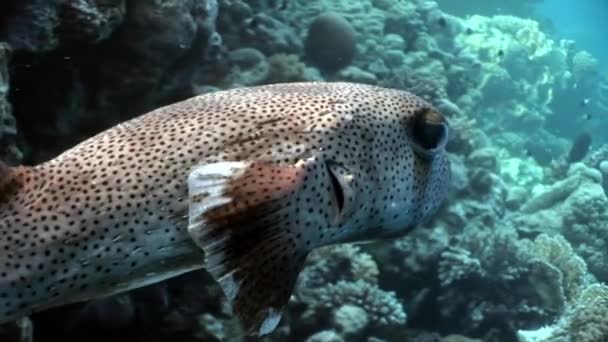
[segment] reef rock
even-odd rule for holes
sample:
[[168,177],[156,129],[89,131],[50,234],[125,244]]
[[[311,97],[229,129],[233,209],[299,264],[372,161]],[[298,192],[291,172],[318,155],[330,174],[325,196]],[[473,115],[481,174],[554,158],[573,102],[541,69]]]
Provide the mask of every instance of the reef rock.
[[126,0],[99,1],[87,0],[64,0],[54,1],[28,0],[18,1],[8,0],[3,6],[7,20],[0,27],[0,34],[15,50],[33,52],[46,52],[51,51],[62,45],[85,44],[97,43],[108,38],[123,21],[126,13]]
[[21,161],[22,155],[16,144],[17,130],[16,121],[12,113],[12,107],[8,100],[9,86],[9,79],[8,66],[11,54],[11,48],[6,44],[0,42],[0,159],[12,165],[17,164]]

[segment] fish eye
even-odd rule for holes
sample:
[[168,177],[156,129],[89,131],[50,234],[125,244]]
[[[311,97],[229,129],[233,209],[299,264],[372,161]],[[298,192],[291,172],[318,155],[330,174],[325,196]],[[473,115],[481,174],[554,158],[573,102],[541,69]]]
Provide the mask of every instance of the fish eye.
[[416,151],[427,156],[432,155],[445,147],[448,137],[448,124],[444,117],[437,111],[428,107],[424,107],[417,110],[414,114],[412,125],[411,137]]

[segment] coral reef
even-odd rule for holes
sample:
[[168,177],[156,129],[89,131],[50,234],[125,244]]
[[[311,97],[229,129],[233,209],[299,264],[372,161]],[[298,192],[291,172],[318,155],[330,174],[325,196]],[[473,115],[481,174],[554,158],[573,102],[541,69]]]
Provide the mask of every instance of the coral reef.
[[123,1],[97,2],[93,1],[59,2],[32,1],[14,2],[7,20],[2,21],[2,33],[14,52],[11,70],[11,83],[14,90],[9,96],[21,134],[27,138],[27,144],[23,146],[25,161],[30,163],[47,159],[79,141],[111,125],[134,116],[144,111],[179,98],[193,95],[193,88],[189,84],[200,77],[197,72],[199,66],[214,59],[221,40],[215,29],[217,4],[214,0],[154,2],[134,0],[127,2]]
[[105,2],[100,2],[88,0],[70,1],[58,1],[52,2],[33,0],[5,4],[7,12],[5,21],[0,30],[4,38],[14,49],[35,52],[45,52],[54,50],[61,45],[98,43],[108,38],[122,22],[126,14],[126,2],[122,0],[117,0]]
[[558,220],[556,230],[563,234],[566,239],[575,245],[575,250],[587,263],[591,272],[601,280],[606,280],[608,276],[605,266],[607,255],[604,248],[604,243],[601,237],[608,221],[608,200],[602,186],[602,176],[599,170],[587,167],[583,164],[578,164],[569,170],[567,178],[547,187],[537,195],[526,202],[522,208],[523,212],[538,214],[544,211]]
[[518,337],[520,342],[550,342],[554,341],[565,342],[589,342],[604,341],[608,336],[608,326],[605,319],[608,309],[608,285],[594,283],[588,286],[582,292],[576,299],[571,302],[567,312],[558,322],[550,326],[545,326],[538,329],[529,331],[524,330],[518,331]]
[[[389,325],[403,325],[406,321],[406,315],[401,305],[393,293],[384,291],[378,288],[377,285],[371,284],[362,280],[357,280],[353,282],[342,281],[326,286],[318,293],[317,302],[310,303],[311,306],[317,306],[335,310],[334,315],[334,319],[344,330],[344,326],[348,324],[355,324],[360,327],[355,332],[359,332],[369,324],[379,328]],[[345,310],[360,312],[364,312],[366,315],[364,322],[353,322],[352,318],[358,320],[364,318],[354,313],[347,313],[350,320],[341,319],[341,316],[345,315]],[[355,330],[351,326],[347,330]]]

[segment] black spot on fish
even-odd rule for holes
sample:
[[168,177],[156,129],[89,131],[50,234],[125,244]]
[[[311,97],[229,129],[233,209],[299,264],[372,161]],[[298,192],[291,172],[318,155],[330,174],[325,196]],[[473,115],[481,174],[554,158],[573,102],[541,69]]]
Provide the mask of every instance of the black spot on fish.
[[469,35],[473,34],[473,30],[469,28],[468,28],[465,30],[465,34],[468,35]]
[[576,137],[574,141],[568,154],[567,161],[570,163],[574,163],[582,160],[587,154],[591,145],[592,139],[590,133],[583,132]]
[[499,49],[497,53],[498,57],[502,58],[503,56],[504,58],[504,52],[501,48],[500,51]]

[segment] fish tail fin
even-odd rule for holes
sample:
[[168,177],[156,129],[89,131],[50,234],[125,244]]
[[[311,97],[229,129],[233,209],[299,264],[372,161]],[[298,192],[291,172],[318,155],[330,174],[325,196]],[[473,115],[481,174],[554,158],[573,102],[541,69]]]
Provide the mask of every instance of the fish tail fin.
[[306,172],[304,162],[289,166],[281,166],[263,162],[221,162],[203,165],[194,169],[188,179],[190,207],[189,216],[189,233],[195,241],[205,252],[207,270],[221,286],[235,313],[249,334],[262,336],[271,333],[279,323],[283,307],[287,304],[292,293],[299,273],[303,267],[309,248],[290,219],[294,217],[294,207],[291,201]]

